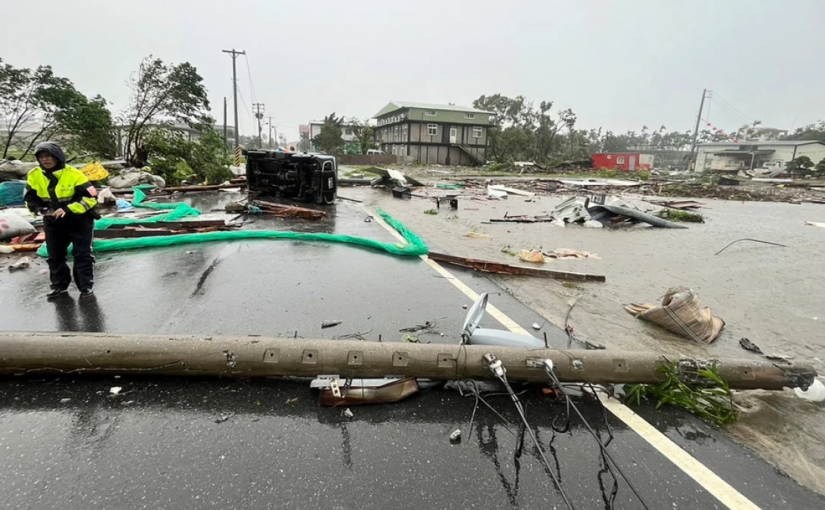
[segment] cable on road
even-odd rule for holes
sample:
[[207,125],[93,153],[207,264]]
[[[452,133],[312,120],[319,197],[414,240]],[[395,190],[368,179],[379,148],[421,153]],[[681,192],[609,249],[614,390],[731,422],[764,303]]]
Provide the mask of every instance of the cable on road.
[[574,510],[575,508],[572,504],[558,477],[553,472],[549,462],[546,457],[544,451],[533,430],[526,418],[523,407],[520,401],[510,385],[506,377],[506,370],[503,366],[500,360],[498,360],[491,354],[486,354],[484,357],[487,361],[490,370],[499,381],[504,385],[516,408],[524,426],[529,434],[536,447],[547,470],[556,487],[569,510]]
[[[635,487],[607,450],[605,445],[578,408],[569,396],[565,394],[565,397],[573,409],[582,421],[586,428],[597,442],[604,457],[611,462],[645,509],[649,510],[648,506]],[[561,390],[562,386],[552,367],[552,363],[545,361],[544,366],[545,373],[554,385]],[[611,431],[609,444],[613,437]]]

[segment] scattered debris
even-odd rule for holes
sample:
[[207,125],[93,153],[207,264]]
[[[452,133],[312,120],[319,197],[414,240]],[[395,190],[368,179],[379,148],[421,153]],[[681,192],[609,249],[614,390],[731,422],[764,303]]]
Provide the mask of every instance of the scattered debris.
[[545,260],[543,254],[538,250],[521,250],[519,253],[519,259],[526,262],[545,264]]
[[566,223],[571,223],[590,220],[590,215],[587,210],[588,200],[582,197],[573,197],[558,205],[554,210],[553,217],[555,219],[564,221]]
[[508,195],[505,191],[495,189],[491,186],[487,186],[487,196],[491,198],[500,199],[506,199]]
[[647,223],[654,227],[662,228],[683,229],[688,228],[686,227],[623,205],[609,205],[605,204],[589,206],[587,210],[593,219],[599,221],[603,224],[608,225],[617,225],[624,222],[642,222]]
[[412,343],[418,343],[419,341],[418,336],[416,335],[410,334],[406,334],[402,336],[402,341]]
[[218,418],[213,421],[218,424],[223,423],[229,420],[236,413],[230,412],[232,413],[225,413],[221,414]]
[[435,322],[426,321],[424,325],[418,325],[406,328],[400,329],[399,332],[413,333],[427,330],[431,330],[435,327]]
[[584,258],[601,259],[598,255],[589,252],[576,250],[574,249],[559,248],[549,252],[544,252],[544,255],[550,258],[557,259],[580,259]]
[[26,256],[13,263],[8,266],[9,271],[14,271],[24,269],[30,267],[32,260],[30,257]]
[[296,217],[313,220],[320,220],[326,216],[326,212],[318,210],[261,201],[255,201],[250,204],[269,214],[279,217]]
[[459,444],[461,441],[461,431],[460,429],[456,429],[450,434],[449,439],[451,444]]
[[488,191],[492,190],[496,192],[504,192],[506,197],[506,194],[512,194],[522,196],[535,196],[535,193],[513,188],[500,185],[488,185]]
[[424,214],[431,215],[437,215],[438,213],[437,209],[429,209],[424,211]]
[[541,328],[541,326],[537,323],[533,323],[532,326],[533,329],[536,330],[540,330]]
[[60,398],[60,403],[63,404],[70,402],[72,400],[69,398],[62,398],[61,400]]
[[342,197],[339,193],[337,196],[337,198],[342,200],[349,201],[357,203],[363,203],[363,200],[355,199],[343,196]]
[[680,210],[697,209],[702,207],[706,204],[700,202],[688,200],[680,201],[652,200],[645,200],[646,202],[663,207]]
[[763,351],[755,344],[747,338],[742,337],[739,341],[740,346],[746,350],[753,352],[757,354],[764,355]]
[[789,246],[778,243],[749,238],[744,238],[733,241],[717,252],[713,255],[718,255],[734,244],[743,241],[748,241],[766,244],[781,247],[787,247]]
[[492,236],[488,234],[484,234],[475,232],[468,232],[465,236],[465,237],[477,239],[492,239]]
[[122,387],[117,386],[115,387],[111,387],[110,390],[110,394],[114,395],[118,395],[122,391]]
[[450,190],[461,190],[465,188],[465,184],[438,184],[435,186],[439,189]]
[[345,408],[342,414],[345,418],[350,419],[351,419],[355,416],[349,408]]
[[334,327],[340,325],[344,321],[340,320],[334,320],[332,321],[326,321],[322,322],[321,327],[323,329]]
[[661,306],[646,304],[632,304],[624,307],[627,311],[639,319],[654,323],[676,334],[693,340],[700,343],[712,343],[721,331],[725,324],[723,319],[713,316],[708,307],[702,308],[699,297],[692,289],[680,287],[668,289],[663,299]]
[[473,269],[477,271],[502,274],[535,276],[565,280],[605,282],[606,276],[581,273],[556,271],[551,270],[510,265],[491,261],[458,257],[445,254],[436,253],[431,251],[427,254],[430,259],[436,261]]
[[825,222],[815,222],[805,221],[805,224],[808,225],[818,227],[825,228]]

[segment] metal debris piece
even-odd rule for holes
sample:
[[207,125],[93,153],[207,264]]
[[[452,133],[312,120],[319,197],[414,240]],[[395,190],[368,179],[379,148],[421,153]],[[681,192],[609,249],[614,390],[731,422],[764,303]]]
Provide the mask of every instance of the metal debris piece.
[[321,324],[321,328],[324,329],[334,327],[338,325],[342,324],[343,321],[339,320],[335,320],[331,321],[326,321]]
[[574,249],[558,248],[558,249],[544,253],[545,256],[555,259],[577,259],[586,258],[601,259],[598,255],[589,252],[576,250]]
[[355,416],[349,408],[346,408],[342,413],[345,418],[351,419]]
[[113,395],[117,395],[122,391],[122,387],[117,387],[117,386],[115,387],[111,387],[110,389],[110,393]]
[[742,337],[739,341],[740,346],[746,350],[762,355],[764,354],[762,350],[755,344],[747,338]]
[[222,423],[227,421],[236,413],[224,413],[219,416],[215,421],[215,423]]
[[451,444],[459,444],[461,441],[461,431],[460,429],[456,429],[450,434],[449,439]]

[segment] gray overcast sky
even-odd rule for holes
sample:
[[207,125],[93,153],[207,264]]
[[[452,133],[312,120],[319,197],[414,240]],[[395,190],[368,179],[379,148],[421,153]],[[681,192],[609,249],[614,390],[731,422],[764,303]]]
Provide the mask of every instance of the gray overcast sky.
[[[712,103],[710,121],[729,130],[740,126],[742,117],[761,119],[768,127],[795,128],[825,116],[825,0],[690,0],[558,1],[418,0],[414,1],[318,0],[299,2],[235,0],[84,0],[5,1],[0,32],[0,57],[15,66],[50,64],[88,96],[99,93],[112,102],[115,112],[128,103],[127,79],[149,53],[169,62],[189,61],[198,68],[210,93],[214,116],[221,120],[223,96],[231,97],[231,59],[221,49],[246,49],[256,96],[290,140],[297,139],[297,125],[330,113],[367,119],[392,99],[468,105],[481,94],[524,95],[533,101],[552,100],[557,108],[571,108],[579,115],[579,126],[623,130],[664,125],[669,129],[692,129],[703,87],[713,90],[739,113]],[[252,135],[251,94],[246,59],[239,57],[241,132]]]

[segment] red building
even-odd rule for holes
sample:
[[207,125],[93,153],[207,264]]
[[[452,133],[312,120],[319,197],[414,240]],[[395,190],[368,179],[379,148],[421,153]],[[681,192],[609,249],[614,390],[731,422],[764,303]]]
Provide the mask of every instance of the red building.
[[614,153],[597,153],[592,155],[593,165],[593,169],[615,169],[625,171],[636,171],[642,169],[650,170],[653,166],[654,155],[630,152],[616,152]]

